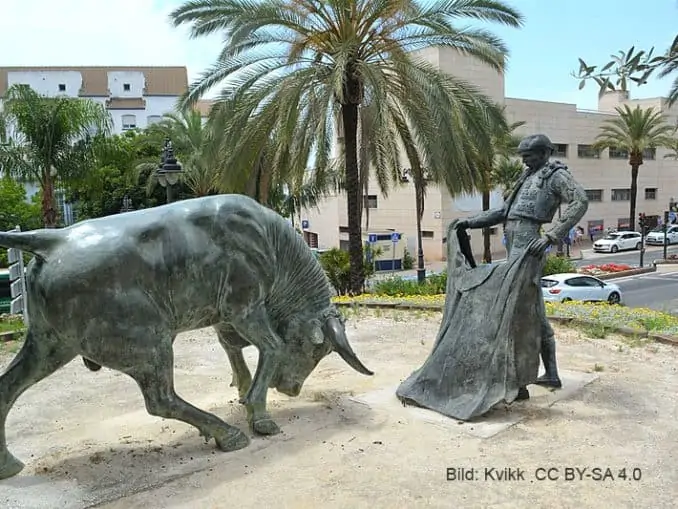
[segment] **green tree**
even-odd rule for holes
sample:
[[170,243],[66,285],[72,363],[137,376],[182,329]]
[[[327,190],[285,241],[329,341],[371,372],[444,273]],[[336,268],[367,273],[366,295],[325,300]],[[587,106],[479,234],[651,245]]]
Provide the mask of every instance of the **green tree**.
[[501,189],[504,199],[507,199],[509,194],[517,183],[523,171],[524,167],[522,162],[514,158],[506,157],[500,157],[493,169],[492,178],[497,188]]
[[[225,33],[224,47],[215,65],[192,84],[183,101],[188,106],[220,82],[227,82],[223,100],[241,94],[250,105],[235,117],[237,122],[246,122],[245,136],[238,141],[238,146],[269,147],[268,160],[288,162],[283,167],[315,167],[319,176],[331,166],[334,124],[339,118],[343,139],[351,270],[350,287],[357,294],[363,289],[364,274],[361,223],[362,189],[358,161],[358,131],[361,106],[370,101],[376,105],[377,168],[399,168],[398,143],[409,125],[417,135],[416,140],[429,168],[455,168],[444,181],[453,194],[473,189],[478,179],[459,140],[460,136],[478,137],[485,132],[488,117],[500,117],[491,101],[472,86],[445,73],[416,56],[416,51],[431,47],[455,48],[502,72],[508,50],[500,40],[485,29],[457,28],[452,22],[466,18],[520,27],[523,19],[519,13],[497,0],[438,0],[424,3],[387,0],[252,0],[189,0],[170,15],[175,25],[191,24],[193,38],[215,33]],[[273,132],[276,144],[257,143]]]
[[55,184],[60,183],[66,185],[86,173],[94,166],[93,136],[107,136],[111,125],[110,118],[103,105],[91,100],[65,97],[50,98],[41,95],[26,85],[11,86],[3,99],[3,116],[0,134],[4,138],[0,144],[0,167],[20,181],[38,183],[42,192],[42,214],[45,227],[56,227],[58,216],[55,200]]
[[[100,217],[120,213],[125,195],[129,198],[136,209],[156,206],[164,201],[164,192],[160,189],[154,189],[150,195],[147,194],[148,182],[151,179],[160,157],[161,145],[156,138],[150,137],[143,132],[127,131],[119,135],[98,138],[94,141],[95,165],[89,172],[72,182],[67,196],[69,202],[73,203],[78,219],[86,219]],[[141,172],[136,169],[140,162],[155,162]]]
[[651,150],[671,144],[671,135],[675,132],[675,128],[667,123],[666,118],[662,113],[652,108],[642,109],[638,106],[633,109],[627,105],[615,108],[619,116],[606,120],[602,124],[594,145],[597,149],[614,148],[628,152],[628,162],[631,167],[631,171],[629,223],[630,229],[634,230],[636,210],[638,175],[640,166],[643,164],[646,151]]
[[[19,226],[22,231],[39,228],[42,224],[40,206],[38,200],[27,201],[26,191],[24,186],[20,183],[5,174],[0,179],[0,231],[7,231]],[[4,249],[0,249],[0,267],[7,267],[7,251]],[[37,194],[35,198],[40,198]]]
[[[587,81],[592,80],[599,86],[599,95],[602,96],[605,92],[617,90],[622,91],[628,91],[628,87],[632,82],[639,86],[646,84],[652,75],[656,74],[658,78],[663,78],[676,73],[678,69],[678,35],[677,34],[671,45],[665,53],[655,56],[653,47],[649,50],[636,50],[634,45],[627,51],[618,51],[616,55],[612,56],[611,60],[601,66],[595,65],[589,65],[583,60],[579,58],[579,70],[572,75],[580,80],[579,89],[583,89]],[[674,105],[678,99],[678,74],[674,79],[668,94],[668,106]]]

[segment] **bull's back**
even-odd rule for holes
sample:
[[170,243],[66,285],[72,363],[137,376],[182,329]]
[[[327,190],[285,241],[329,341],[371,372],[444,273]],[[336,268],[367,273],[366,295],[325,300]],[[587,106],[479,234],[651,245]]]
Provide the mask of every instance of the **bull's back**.
[[32,267],[29,276],[29,292],[38,288],[45,298],[54,302],[57,295],[66,300],[94,298],[100,300],[142,288],[146,294],[162,299],[169,295],[190,295],[193,299],[196,287],[205,298],[219,290],[219,285],[227,284],[229,275],[235,267],[242,273],[243,269],[264,280],[269,279],[275,267],[275,258],[267,238],[267,224],[280,218],[249,198],[239,195],[219,195],[177,202],[170,205],[78,223],[69,228],[64,241],[51,254],[46,261]]

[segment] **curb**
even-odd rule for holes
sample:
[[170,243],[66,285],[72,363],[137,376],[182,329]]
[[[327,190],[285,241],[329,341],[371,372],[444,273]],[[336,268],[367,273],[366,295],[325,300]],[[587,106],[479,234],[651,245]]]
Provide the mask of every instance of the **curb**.
[[657,260],[653,260],[653,264],[656,265],[678,265],[678,259],[655,259]]
[[[372,309],[418,310],[437,311],[442,312],[444,306],[435,304],[423,304],[396,302],[363,301],[361,302],[344,302],[334,303],[338,307],[346,307],[350,308],[361,307]],[[650,340],[671,346],[678,347],[678,337],[625,327],[619,327],[603,325],[602,327],[606,330],[626,337],[639,338],[646,338]],[[546,317],[551,321],[565,325],[586,326],[600,326],[600,324],[591,321],[567,317],[563,317],[551,315]]]

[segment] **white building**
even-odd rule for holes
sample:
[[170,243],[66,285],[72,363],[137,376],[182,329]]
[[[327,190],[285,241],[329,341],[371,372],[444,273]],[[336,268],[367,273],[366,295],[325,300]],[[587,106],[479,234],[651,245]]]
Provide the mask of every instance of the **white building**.
[[[87,98],[104,104],[111,115],[113,124],[113,132],[118,134],[124,131],[137,128],[142,129],[152,123],[160,120],[164,114],[174,111],[178,98],[188,89],[188,77],[186,67],[0,67],[0,98],[4,95],[8,88],[16,84],[28,85],[37,92],[48,97],[62,96]],[[63,192],[57,196],[66,224],[71,223],[73,219],[71,209],[63,203]],[[29,196],[37,192],[37,186],[27,186]]]

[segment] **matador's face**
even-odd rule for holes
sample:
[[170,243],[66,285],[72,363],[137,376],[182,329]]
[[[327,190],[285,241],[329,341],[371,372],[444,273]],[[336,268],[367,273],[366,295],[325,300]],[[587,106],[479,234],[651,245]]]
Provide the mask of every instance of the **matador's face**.
[[523,162],[530,170],[535,171],[539,169],[548,161],[549,157],[548,151],[540,149],[535,150],[529,150],[521,152],[520,154]]

